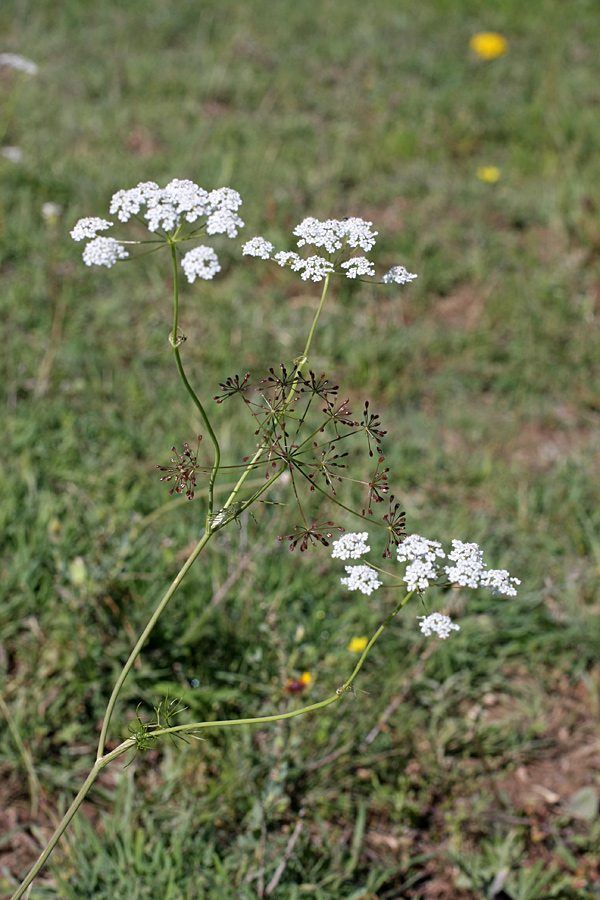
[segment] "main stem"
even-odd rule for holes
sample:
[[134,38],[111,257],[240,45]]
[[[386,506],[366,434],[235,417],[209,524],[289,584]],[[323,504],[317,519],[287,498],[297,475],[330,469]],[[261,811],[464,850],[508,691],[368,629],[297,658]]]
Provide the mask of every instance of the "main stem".
[[119,676],[107,705],[98,745],[97,760],[103,757],[108,729],[113,711],[121,689],[142,648],[169,601],[180,585],[183,579],[212,535],[210,532],[206,532],[202,537],[175,578],[167,591],[161,599],[131,652]]

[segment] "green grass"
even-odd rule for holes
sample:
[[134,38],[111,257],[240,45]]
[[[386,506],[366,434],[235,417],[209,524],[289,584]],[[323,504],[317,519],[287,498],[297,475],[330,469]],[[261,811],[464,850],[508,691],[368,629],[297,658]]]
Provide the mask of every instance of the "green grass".
[[[21,164],[0,157],[0,304],[4,336],[0,365],[4,464],[0,470],[0,688],[13,726],[0,730],[0,804],[14,813],[0,842],[0,890],[8,894],[51,825],[51,810],[71,799],[89,766],[110,688],[161,589],[169,583],[202,527],[202,501],[171,503],[154,467],[202,429],[176,380],[167,338],[171,326],[169,266],[161,254],[109,271],[88,271],[67,232],[82,215],[107,215],[111,193],[149,179],[191,178],[207,188],[229,184],[241,192],[246,229],[290,250],[292,229],[305,215],[371,218],[380,235],[375,253],[380,271],[400,261],[420,278],[397,292],[340,283],[314,348],[313,366],[336,382],[357,411],[367,397],[389,431],[384,447],[393,490],[407,510],[409,530],[436,538],[478,540],[493,567],[506,567],[523,581],[517,601],[470,594],[450,598],[462,630],[428,656],[410,610],[383,635],[345,706],[274,727],[207,732],[202,743],[150,752],[126,769],[107,770],[32,898],[265,897],[298,822],[299,834],[272,896],[278,898],[488,898],[497,874],[506,867],[505,897],[598,897],[599,820],[570,817],[565,805],[576,788],[597,785],[597,753],[570,758],[572,748],[597,745],[600,539],[599,441],[600,400],[598,10],[594,0],[486,3],[481,0],[244,2],[113,3],[4,3],[0,8],[1,51],[23,53],[41,67],[34,79],[0,70],[0,144],[22,147]],[[194,719],[271,714],[301,701],[282,692],[287,678],[311,671],[310,700],[327,696],[347,676],[356,658],[345,649],[351,637],[372,633],[388,610],[389,596],[346,595],[326,550],[291,554],[276,539],[295,523],[288,507],[265,506],[212,542],[157,628],[125,688],[117,729],[125,736],[139,702],[148,714],[162,696],[183,694]],[[186,366],[201,395],[210,398],[227,376],[250,369],[256,377],[299,354],[319,289],[256,260],[240,260],[238,242],[221,248],[222,278],[183,290]],[[214,410],[229,460],[237,461],[252,449],[252,423],[240,427],[227,403]],[[509,40],[509,55],[484,64],[469,53],[469,37],[479,30],[498,30]],[[560,799],[528,806],[524,784],[540,784]],[[65,207],[55,231],[40,216],[46,201]],[[501,168],[496,185],[476,179],[482,164]],[[391,716],[371,742],[366,737],[387,709]],[[269,500],[290,500],[275,488]],[[241,553],[247,566],[234,577]]]

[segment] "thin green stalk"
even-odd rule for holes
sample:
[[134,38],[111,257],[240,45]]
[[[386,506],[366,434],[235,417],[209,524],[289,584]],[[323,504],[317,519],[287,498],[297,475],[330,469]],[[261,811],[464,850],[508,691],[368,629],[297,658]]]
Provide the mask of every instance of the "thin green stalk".
[[413,595],[416,591],[410,591],[397,605],[392,612],[379,627],[367,645],[350,676],[336,691],[333,695],[326,699],[302,708],[288,712],[253,718],[204,722],[175,726],[153,730],[152,736],[157,737],[185,732],[192,734],[197,730],[215,727],[229,727],[237,725],[248,725],[272,723],[300,716],[326,707],[338,701],[345,693],[349,692],[372,647],[385,629]]
[[111,696],[108,702],[99,740],[97,756],[98,760],[103,757],[109,724],[119,694],[124,682],[143,646],[163,611],[200,553],[213,535],[207,531],[202,537],[171,584],[169,588],[160,601],[130,654],[113,689]]
[[217,437],[211,425],[203,405],[193,389],[184,371],[178,344],[179,285],[178,276],[176,250],[175,242],[171,242],[171,247],[173,270],[174,302],[174,317],[171,341],[174,351],[175,359],[179,374],[185,388],[199,412],[206,430],[214,447],[215,458],[208,486],[208,505],[206,523],[207,533],[209,530],[209,517],[213,514],[214,504],[214,485],[220,465],[221,453]]
[[330,278],[330,274],[326,274],[320,302],[312,324],[310,329],[305,348],[303,353],[301,365],[303,365],[307,360],[312,341],[324,304],[329,285]]
[[71,805],[57,826],[49,842],[17,890],[12,896],[10,900],[19,900],[23,895],[47,861],[61,837],[75,815],[90,790],[100,771],[114,759],[121,755],[135,743],[131,738],[110,753],[96,761],[85,781]]

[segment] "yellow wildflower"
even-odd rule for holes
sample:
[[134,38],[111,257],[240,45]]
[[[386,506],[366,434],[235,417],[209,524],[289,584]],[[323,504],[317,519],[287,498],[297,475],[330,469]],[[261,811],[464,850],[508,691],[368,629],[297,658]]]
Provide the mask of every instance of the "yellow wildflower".
[[284,690],[287,693],[293,694],[302,693],[307,686],[312,682],[312,675],[308,672],[304,672],[299,679],[288,678]]
[[347,649],[352,652],[362,652],[367,645],[368,641],[367,637],[353,637],[348,645]]
[[494,166],[482,166],[477,169],[477,178],[483,182],[494,183],[498,181],[500,177],[500,170]]
[[471,48],[480,59],[489,60],[505,55],[508,51],[508,42],[501,34],[494,32],[481,32],[472,36],[469,43]]

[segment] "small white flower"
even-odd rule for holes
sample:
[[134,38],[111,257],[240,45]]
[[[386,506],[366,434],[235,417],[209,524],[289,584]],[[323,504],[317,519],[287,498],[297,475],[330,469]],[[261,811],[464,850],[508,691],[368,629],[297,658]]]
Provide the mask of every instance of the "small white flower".
[[368,565],[359,565],[355,566],[344,566],[349,578],[340,578],[341,584],[346,586],[348,590],[352,591],[357,590],[366,595],[370,595],[376,589],[381,586],[382,582],[378,580],[377,572]]
[[208,234],[226,234],[230,238],[237,237],[238,229],[244,227],[244,223],[238,215],[228,209],[225,208],[214,211],[207,219],[206,229]]
[[82,255],[86,266],[101,265],[111,268],[119,259],[126,259],[129,255],[123,246],[118,243],[115,239],[106,237],[97,237],[86,245]]
[[515,577],[511,577],[507,570],[487,570],[482,573],[480,584],[483,587],[491,590],[493,594],[502,594],[508,596],[517,596],[517,591],[514,585],[520,585],[520,580]]
[[342,263],[340,267],[348,270],[346,274],[348,278],[354,278],[365,275],[373,277],[376,274],[372,262],[365,257],[354,257]]
[[434,632],[442,639],[446,639],[452,630],[460,630],[460,626],[453,624],[449,616],[437,612],[427,616],[420,616],[416,618],[423,620],[420,623],[420,629],[424,635],[429,636]]
[[263,238],[263,237],[258,236],[253,238],[243,245],[241,254],[255,257],[259,257],[263,259],[269,259],[271,253],[274,249],[274,245]]
[[126,190],[120,190],[113,195],[111,201],[109,210],[112,215],[117,214],[120,221],[127,222],[132,215],[137,215],[140,211],[141,207],[147,203],[152,201],[160,190],[158,184],[151,182],[140,183],[134,188]]
[[240,194],[236,191],[228,187],[224,187],[210,191],[208,196],[208,200],[214,210],[219,209],[228,210],[234,213],[242,204],[242,200]]
[[444,558],[445,554],[443,550],[440,542],[430,540],[416,534],[410,534],[397,548],[397,557],[399,562],[414,561],[420,559],[425,559],[433,563],[436,558]]
[[293,252],[288,252],[280,251],[273,257],[276,262],[282,267],[283,267],[289,264],[294,265],[301,261],[301,259],[297,253]]
[[342,220],[343,232],[349,247],[359,247],[367,252],[376,244],[375,238],[379,233],[371,230],[372,222],[356,217],[352,217]]
[[456,566],[446,566],[444,570],[448,576],[449,581],[463,587],[478,588],[485,566],[483,559],[483,552],[476,543],[467,543],[452,539],[453,550],[448,555],[448,559],[455,562]]
[[316,256],[312,256],[305,260],[299,258],[292,262],[291,267],[293,271],[299,271],[303,280],[310,279],[315,282],[321,281],[326,275],[335,272],[334,267],[332,263],[322,257]]
[[12,146],[5,146],[0,148],[0,155],[6,158],[14,163],[20,163],[23,159],[23,152],[20,147]]
[[[99,217],[86,217],[79,220],[69,234],[73,240],[78,241],[96,237],[98,231],[106,230],[111,227],[114,223]],[[50,206],[54,204],[46,204]]]
[[417,590],[422,591],[429,587],[431,583],[437,581],[439,577],[439,571],[432,560],[423,558],[415,560],[409,564],[406,568],[403,580],[404,580],[409,591]]
[[403,563],[408,562],[403,579],[407,585],[409,591],[418,590],[423,591],[439,578],[440,572],[436,562],[436,558],[444,558],[445,554],[439,542],[430,540],[415,534],[411,534],[397,548],[397,557],[399,562]]
[[189,283],[193,283],[197,277],[207,280],[210,280],[221,270],[216,253],[212,248],[202,245],[189,251],[183,258],[181,264]]
[[37,74],[38,70],[38,66],[32,61],[20,55],[11,53],[0,53],[0,66],[7,66],[17,70],[22,71],[28,74],[33,75]]
[[294,229],[293,235],[299,237],[298,246],[311,245],[317,247],[323,247],[329,254],[341,249],[345,244],[353,248],[360,247],[367,252],[374,246],[377,233],[371,230],[372,223],[356,217],[348,218],[342,220],[330,219],[321,221],[313,217],[308,217]]
[[297,243],[298,248],[308,244],[317,247],[323,247],[330,253],[342,248],[342,243],[337,232],[337,220],[328,220],[323,222],[313,217],[307,217],[294,229],[293,234],[301,239]]
[[393,266],[382,278],[380,283],[393,283],[402,284],[411,282],[418,277],[416,274],[411,274],[402,266]]
[[53,202],[47,202],[43,204],[41,212],[43,218],[47,221],[52,222],[58,220],[64,211],[62,206]]
[[364,554],[369,552],[371,548],[368,544],[368,532],[361,533],[347,533],[337,540],[332,543],[332,550],[331,554],[332,558],[338,558],[342,560],[351,559],[358,559]]
[[117,214],[120,221],[125,222],[132,216],[140,214],[143,207],[147,207],[143,217],[147,220],[149,230],[154,233],[160,228],[172,234],[183,222],[192,223],[206,216],[206,230],[208,234],[226,234],[231,238],[235,237],[244,223],[235,212],[243,202],[238,192],[228,187],[224,187],[208,192],[190,180],[184,179],[174,179],[161,189],[155,182],[139,183],[135,188],[119,191],[111,197],[110,214]]

